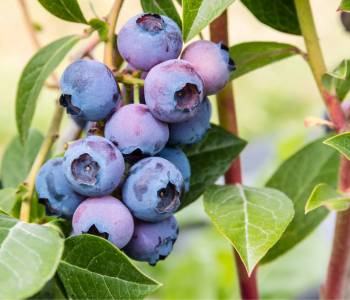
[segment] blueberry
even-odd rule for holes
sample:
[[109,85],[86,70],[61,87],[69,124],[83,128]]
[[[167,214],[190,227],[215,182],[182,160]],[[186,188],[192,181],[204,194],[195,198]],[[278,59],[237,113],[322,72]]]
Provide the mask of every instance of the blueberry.
[[169,161],[179,169],[179,170],[182,174],[184,181],[184,187],[186,192],[188,192],[190,187],[190,183],[191,169],[189,161],[187,157],[183,151],[179,148],[171,147],[165,147],[158,155],[163,158]]
[[144,90],[146,103],[149,107],[153,115],[160,120],[171,123],[184,121],[190,119],[197,111],[200,104],[203,99],[203,81],[191,64],[183,60],[169,60],[158,65],[150,70],[145,80]]
[[111,193],[118,185],[122,177],[125,168],[124,164],[124,160],[120,152],[111,142],[104,138],[99,136],[87,136],[89,137],[77,141],[70,145],[64,156],[64,160],[63,164],[65,177],[75,191],[83,195],[90,196],[102,196]]
[[171,162],[159,157],[149,157],[141,160],[131,167],[129,174],[123,186],[122,193],[124,202],[134,216],[139,219],[146,221],[154,222],[162,220],[168,217],[177,210],[180,204],[180,199],[183,188],[183,178],[181,173]]
[[166,60],[177,58],[180,54],[182,47],[182,38],[181,31],[175,22],[168,17],[155,14],[145,13],[133,17],[123,26],[118,35],[117,42],[118,49],[122,57],[129,63],[137,69],[148,71],[154,66]]
[[169,124],[170,135],[169,140],[169,144],[173,145],[184,144],[193,144],[199,142],[203,137],[207,131],[210,127],[211,109],[210,99],[206,98],[201,104],[199,110],[194,117],[187,121],[176,123]]
[[46,162],[41,168],[36,180],[35,184],[39,199],[39,202],[45,205],[46,209],[48,215],[54,215],[66,218],[71,218],[75,210],[84,197],[73,191],[65,178],[62,167],[63,159],[61,158],[53,158]]
[[67,108],[68,113],[81,119],[88,121],[98,121],[107,118],[113,111],[120,101],[120,92],[116,81],[112,73],[107,66],[99,62],[91,60],[77,60],[66,68],[61,78],[60,85],[62,93],[60,100],[60,104]]
[[350,32],[350,13],[342,11],[340,17],[341,15],[341,21],[344,28],[347,32]]
[[123,248],[130,240],[134,231],[134,223],[133,218],[126,206],[119,200],[111,196],[106,196],[98,198],[89,198],[81,203],[76,210],[72,218],[73,234],[75,235],[87,233],[97,235],[106,239],[107,239],[119,248]]
[[132,238],[125,248],[123,249],[126,254],[133,259],[140,261],[145,261],[154,266],[159,260],[163,260],[169,255],[178,236],[178,224],[174,216],[170,216],[170,217],[162,221],[155,223],[150,223],[138,221],[135,221],[135,229]]
[[105,137],[115,144],[123,154],[130,154],[138,150],[142,154],[154,155],[160,151],[164,147],[168,140],[169,136],[169,132],[168,125],[154,118],[145,104],[129,104],[121,108],[116,112],[113,115],[107,123],[105,127]]
[[229,79],[230,73],[235,69],[235,65],[232,59],[230,58],[228,48],[221,43],[216,44],[209,41],[200,40],[189,44],[184,50],[181,57],[183,59],[190,62],[203,79],[205,91],[207,95],[215,94],[216,93],[225,86]]

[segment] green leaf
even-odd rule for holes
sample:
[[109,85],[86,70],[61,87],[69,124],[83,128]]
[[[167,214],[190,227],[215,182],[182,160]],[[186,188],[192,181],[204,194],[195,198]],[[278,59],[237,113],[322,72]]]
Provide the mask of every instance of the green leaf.
[[17,189],[13,188],[6,188],[0,190],[0,210],[6,213],[7,214],[15,217],[16,215],[14,212],[15,208],[18,206],[17,197],[16,199]]
[[330,210],[340,211],[347,210],[350,205],[350,197],[338,192],[332,187],[326,184],[322,183],[317,185],[316,185],[307,201],[305,209],[305,213],[308,213],[313,210],[322,206],[324,206]]
[[345,156],[349,161],[350,159],[350,132],[345,132],[331,137],[324,141],[323,143],[335,149],[340,153]]
[[342,0],[340,5],[339,9],[343,11],[350,12],[350,0]]
[[106,240],[96,236],[85,234],[66,239],[64,253],[58,269],[58,274],[66,291],[69,298],[78,299],[141,299],[153,292],[159,287],[159,284],[144,274],[130,262],[128,258],[121,251]]
[[219,186],[215,185],[208,188],[204,195],[204,202],[205,210],[220,233],[230,241],[240,256],[249,274],[251,273],[256,265],[272,246],[277,242],[292,219],[294,214],[293,203],[285,194],[277,190],[269,188],[255,188],[238,185]]
[[182,25],[181,19],[172,0],[141,0],[141,4],[144,11],[144,12],[155,13],[162,15],[166,15],[167,16],[177,23],[181,29]]
[[234,61],[237,67],[235,71],[231,73],[231,79],[235,79],[247,73],[259,68],[263,67],[267,65],[292,56],[302,52],[296,47],[288,44],[272,42],[247,42],[245,43],[238,44],[230,48],[230,55]]
[[16,100],[16,118],[18,131],[22,142],[26,140],[33,116],[35,111],[37,99],[44,83],[47,78],[63,59],[69,51],[80,39],[80,37],[76,35],[72,35],[60,39],[53,42],[41,49],[34,55],[26,66],[21,75],[17,91]]
[[39,291],[54,274],[59,263],[63,250],[63,241],[55,230],[41,225],[24,223],[16,219],[0,215],[0,299],[21,299],[26,298]]
[[350,89],[350,65],[349,67],[350,60],[344,60],[331,72],[326,73],[322,77],[322,82],[324,86],[329,92],[334,93],[335,93],[338,99],[342,101],[347,95]]
[[52,14],[61,19],[68,21],[79,23],[84,23],[86,24],[87,22],[81,10],[77,1],[78,0],[38,0],[41,5],[48,11]]
[[19,137],[17,136],[11,141],[9,145],[6,149],[3,157],[1,170],[2,178],[2,183],[4,187],[17,187],[20,183],[24,181],[29,172],[43,140],[43,135],[39,131],[35,130],[31,130],[26,144],[22,144]]
[[202,194],[207,186],[212,184],[227,171],[233,161],[245,147],[246,143],[245,141],[235,136],[218,126],[212,124],[203,140],[194,145],[183,148],[190,162],[191,168],[190,191],[185,196],[181,204],[181,209],[199,198]]
[[89,20],[89,25],[97,31],[99,35],[101,41],[107,41],[108,37],[108,24],[105,22],[97,18],[96,18]]
[[56,300],[60,299],[60,300],[64,299],[68,299],[65,294],[65,291],[57,275],[57,273],[52,279],[48,281],[44,287],[36,294],[29,298],[29,299],[34,300],[45,300],[52,299]]
[[182,30],[185,43],[195,36],[200,33],[200,31],[213,21],[216,18],[228,7],[235,1],[233,0],[223,0],[219,1],[207,0],[182,0],[183,14],[183,28]]
[[306,215],[304,209],[308,198],[315,185],[322,183],[326,183],[334,187],[337,187],[339,159],[338,153],[326,147],[322,143],[323,138],[310,143],[293,155],[280,166],[267,183],[267,186],[277,189],[285,193],[294,202],[295,215],[293,220],[288,227],[281,238],[273,248],[268,253],[261,262],[267,262],[271,261],[289,250],[301,241],[317,227],[327,215],[328,211],[322,208],[314,211]]
[[292,34],[301,35],[301,31],[295,7],[294,0],[240,0],[253,14],[259,21],[275,29],[283,32]]

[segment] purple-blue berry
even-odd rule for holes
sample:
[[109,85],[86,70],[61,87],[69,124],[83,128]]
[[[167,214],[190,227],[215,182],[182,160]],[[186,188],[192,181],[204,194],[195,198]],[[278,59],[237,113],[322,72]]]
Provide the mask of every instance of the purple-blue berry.
[[66,180],[62,167],[63,159],[61,158],[54,158],[49,160],[42,166],[36,179],[35,187],[38,194],[39,202],[45,205],[47,214],[50,215],[54,215],[67,218],[71,218],[75,210],[80,203],[85,198],[74,191],[72,189]]
[[126,155],[138,151],[142,154],[153,155],[162,150],[166,144],[169,138],[169,132],[168,125],[154,118],[145,104],[130,104],[124,106],[114,113],[105,126],[105,137],[114,143],[123,154]]
[[154,66],[164,61],[176,58],[179,56],[182,48],[182,38],[181,31],[175,22],[168,17],[149,13],[145,13],[133,17],[123,26],[118,35],[117,44],[119,52],[124,59],[134,67],[137,69],[148,71]]
[[179,229],[178,224],[174,216],[170,216],[170,217],[162,221],[155,223],[149,223],[136,220],[134,233],[130,241],[123,250],[130,257],[135,260],[148,262],[151,265],[155,265],[159,260],[163,260],[171,253],[174,244],[178,236]]
[[150,70],[145,80],[144,90],[146,103],[150,109],[151,113],[158,119],[169,123],[186,121],[195,115],[198,110],[199,106],[203,99],[203,82],[201,78],[190,63],[183,60],[176,60],[174,59],[161,63]]
[[97,235],[106,239],[107,239],[119,248],[123,248],[130,240],[134,231],[134,223],[133,218],[126,206],[119,200],[111,196],[105,196],[98,198],[90,198],[84,201],[79,205],[74,214],[72,219],[73,233],[75,235],[87,233]]
[[216,93],[225,86],[229,79],[231,72],[235,70],[235,65],[233,61],[230,57],[229,50],[224,44],[220,43],[216,44],[210,41],[200,40],[201,41],[196,41],[188,45],[184,50],[181,57],[183,59],[190,62],[203,79],[206,95],[210,95]]
[[64,169],[64,174],[72,189],[81,194],[87,196],[101,196],[109,194],[114,191],[120,182],[124,172],[125,167],[123,157],[119,150],[108,140],[102,137],[96,136],[89,136],[71,144],[65,153],[63,165]]
[[66,68],[61,78],[60,85],[62,94],[60,98],[60,104],[66,108],[68,113],[80,119],[88,121],[98,121],[107,118],[114,110],[120,101],[120,93],[119,88],[113,74],[107,66],[97,61],[91,60],[77,60]]
[[135,217],[141,220],[152,222],[156,222],[167,218],[177,210],[180,205],[180,199],[184,188],[183,177],[180,171],[169,161],[159,157],[149,157],[141,160],[131,167],[129,174],[122,188],[123,201]]
[[190,187],[190,183],[191,169],[189,161],[187,157],[183,151],[179,148],[171,147],[166,147],[157,155],[169,161],[179,169],[182,174],[184,181],[184,187],[186,192],[188,192]]
[[186,144],[193,144],[199,142],[204,136],[207,131],[210,127],[211,109],[211,105],[209,99],[205,98],[201,104],[197,113],[190,119],[186,121],[182,122],[169,124],[170,135],[169,140],[169,144],[173,145]]

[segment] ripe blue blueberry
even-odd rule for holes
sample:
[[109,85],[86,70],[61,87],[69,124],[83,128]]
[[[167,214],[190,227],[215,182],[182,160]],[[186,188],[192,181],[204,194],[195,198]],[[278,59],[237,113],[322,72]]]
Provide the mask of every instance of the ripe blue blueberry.
[[184,50],[181,57],[183,59],[190,62],[203,79],[205,91],[207,95],[215,94],[216,93],[225,86],[229,79],[230,73],[235,70],[235,65],[229,54],[228,47],[220,43],[216,44],[210,41],[200,40],[201,41],[196,41],[188,45]]
[[169,161],[179,169],[179,170],[182,174],[184,181],[184,187],[186,192],[188,192],[190,187],[190,183],[191,169],[189,161],[187,157],[183,151],[179,148],[171,147],[166,147],[157,155]]
[[42,167],[36,179],[35,187],[38,194],[39,202],[45,205],[46,209],[48,215],[54,215],[67,218],[71,218],[75,210],[81,201],[85,198],[72,190],[65,178],[62,167],[63,159],[61,158],[54,158],[46,162]]
[[131,167],[129,174],[122,188],[123,200],[126,205],[134,216],[141,220],[152,222],[156,222],[167,218],[178,209],[180,203],[180,199],[183,189],[183,178],[181,173],[171,162],[159,157],[149,157],[141,160]]
[[133,218],[126,206],[119,200],[111,196],[106,196],[98,198],[89,198],[80,204],[74,213],[72,221],[73,230],[73,234],[76,235],[85,233],[97,235],[107,239],[119,248],[123,248],[130,240],[134,231],[134,223]]
[[173,145],[184,144],[193,144],[199,142],[203,137],[207,131],[210,127],[211,109],[211,105],[209,99],[205,98],[206,99],[202,102],[198,111],[194,117],[184,122],[176,123],[169,124],[170,135],[169,140],[169,144]]
[[89,121],[98,121],[107,118],[113,111],[120,101],[120,92],[116,81],[112,73],[107,66],[99,62],[91,60],[77,60],[66,68],[61,78],[60,85],[62,93],[60,100],[60,104],[67,108],[68,113],[81,119]]
[[160,120],[171,123],[176,122],[181,122],[190,119],[197,111],[200,104],[203,99],[203,81],[191,64],[183,60],[169,60],[158,65],[151,69],[147,75],[144,86],[145,100],[153,115]]
[[105,137],[114,143],[123,154],[126,155],[138,151],[142,154],[153,155],[159,152],[164,147],[168,140],[169,136],[169,132],[168,125],[154,118],[145,104],[130,104],[124,106],[114,113],[105,126]]
[[109,194],[114,191],[120,182],[125,168],[123,156],[117,148],[109,141],[103,137],[95,136],[87,136],[89,137],[77,141],[70,145],[64,156],[64,160],[63,164],[65,177],[75,191],[86,196],[101,196]]
[[140,261],[145,261],[154,266],[159,260],[163,260],[171,253],[174,244],[178,236],[179,229],[178,224],[174,216],[170,216],[170,217],[162,221],[155,223],[149,223],[136,220],[134,233],[130,241],[124,249],[123,249],[127,255],[133,259]]
[[161,16],[157,14],[145,13],[133,17],[123,26],[118,35],[117,44],[119,52],[124,59],[125,60],[137,69],[148,71],[154,66],[166,60],[177,58],[180,54],[182,47],[182,38],[181,31],[175,22],[166,16]]

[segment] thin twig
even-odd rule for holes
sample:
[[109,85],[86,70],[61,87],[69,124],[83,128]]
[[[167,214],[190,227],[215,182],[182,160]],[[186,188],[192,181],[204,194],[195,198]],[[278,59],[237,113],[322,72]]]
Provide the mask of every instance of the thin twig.
[[105,46],[104,53],[104,62],[110,69],[114,69],[116,68],[115,63],[113,59],[113,53],[115,49],[115,30],[117,21],[123,2],[123,0],[115,0],[111,10],[107,18],[107,22],[109,26],[108,33],[107,37],[108,39]]

